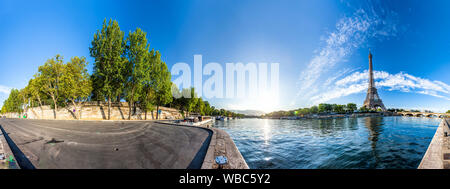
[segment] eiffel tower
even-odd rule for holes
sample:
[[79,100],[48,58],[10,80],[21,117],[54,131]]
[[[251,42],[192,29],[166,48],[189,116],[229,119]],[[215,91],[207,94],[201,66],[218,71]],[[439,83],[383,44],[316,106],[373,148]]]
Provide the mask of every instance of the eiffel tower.
[[369,84],[367,92],[367,95],[363,105],[363,107],[365,107],[369,109],[374,109],[381,108],[382,111],[386,111],[386,109],[382,101],[377,92],[377,90],[375,87],[375,85],[373,77],[372,55],[369,49],[369,57],[368,55],[369,61]]

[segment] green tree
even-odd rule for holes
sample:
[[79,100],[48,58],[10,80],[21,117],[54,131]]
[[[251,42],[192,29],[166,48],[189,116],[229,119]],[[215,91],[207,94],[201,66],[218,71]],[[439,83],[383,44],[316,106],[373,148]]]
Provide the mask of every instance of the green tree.
[[56,113],[58,110],[58,106],[57,102],[61,96],[61,91],[62,77],[64,72],[64,68],[63,59],[59,54],[53,58],[46,61],[44,65],[39,67],[38,69],[39,73],[38,73],[41,80],[40,85],[41,83],[41,88],[40,90],[44,92],[46,94],[52,99],[54,107],[54,119],[56,119]]
[[363,106],[359,108],[361,109],[358,111],[363,112],[368,112],[369,110],[367,107]]
[[193,87],[188,90],[189,94],[190,93],[188,97],[187,98],[187,105],[186,103],[188,113],[195,111],[195,107],[197,103],[198,99],[197,95],[195,91],[195,87],[194,89]]
[[319,103],[318,109],[319,113],[331,112],[333,109],[333,108],[331,104],[321,103],[320,105]]
[[357,110],[357,105],[354,103],[348,103],[346,107],[347,109],[347,111],[352,112],[352,113]]
[[207,115],[211,115],[212,111],[212,110],[208,101],[204,101],[204,114]]
[[152,73],[150,76],[152,83],[153,81],[152,89],[154,92],[154,96],[153,101],[156,106],[157,114],[156,119],[159,119],[159,107],[162,105],[170,103],[172,100],[172,89],[171,74],[166,64],[161,60],[161,56],[159,52],[160,51],[156,51],[154,56],[153,58],[154,62],[152,64]]
[[154,92],[151,88],[149,84],[145,84],[143,87],[143,89],[141,94],[139,97],[139,102],[141,110],[143,110],[145,113],[145,120],[147,120],[147,113],[148,111],[152,112],[152,119],[154,119],[153,116],[154,104],[152,103],[153,95],[154,97]]
[[195,112],[199,113],[201,115],[205,115],[205,104],[203,100],[201,99],[203,98],[199,98],[197,101],[195,108]]
[[78,58],[80,57],[73,57],[70,62],[65,65],[64,73],[62,76],[62,92],[67,101],[71,102],[75,109],[74,115],[78,114],[78,116],[75,116],[77,120],[81,118],[81,103],[87,100],[92,91],[92,82],[86,68],[88,64],[84,57]]
[[129,104],[129,112],[128,119],[131,120],[132,109],[132,105],[134,105],[134,102],[138,100],[143,93],[142,91],[145,84],[145,81],[150,79],[150,68],[151,62],[149,58],[149,45],[146,37],[146,33],[139,28],[136,29],[136,30],[128,35],[126,42],[126,53],[128,60],[126,65],[127,75],[127,81],[125,87],[125,92],[126,98]]
[[298,112],[300,114],[304,115],[312,113],[310,108],[301,108],[303,109],[299,109]]
[[121,94],[125,83],[125,65],[126,59],[123,57],[125,48],[124,36],[124,32],[120,30],[120,28],[117,22],[110,19],[108,23],[107,23],[105,18],[102,29],[97,31],[91,44],[90,50],[90,54],[95,60],[93,72],[93,79],[97,97],[97,98],[101,98],[97,95],[103,95],[103,101],[106,97],[108,104],[108,120],[110,119],[111,109],[111,100],[115,98]]
[[340,105],[336,104],[333,111],[337,113],[345,113],[345,107],[346,109],[345,105]]
[[5,101],[2,108],[2,113],[17,112],[22,112],[22,107],[23,101],[20,97],[20,93],[18,89],[12,89],[8,97]]
[[181,111],[183,115],[183,117],[188,116],[184,114],[188,112],[189,112],[189,103],[191,103],[191,88],[183,88],[181,92],[180,93],[178,87],[174,84],[172,84],[172,94],[174,99],[175,105]]
[[29,90],[31,96],[31,100],[37,100],[40,108],[41,108],[42,111],[42,100],[41,100],[43,95],[41,89],[41,82],[40,77],[37,76],[39,75],[35,75],[33,79],[30,79],[28,84]]
[[222,108],[222,109],[219,110],[219,115],[222,116],[226,116],[227,115],[227,111],[226,110]]
[[450,113],[450,110],[449,110],[445,113]]
[[21,101],[22,99],[22,108],[19,109],[23,111],[19,111],[19,113],[25,112],[23,113],[26,113],[27,112],[28,104],[30,97],[29,88],[27,85],[26,87],[20,90],[19,91],[19,97],[18,97]]
[[215,108],[216,107],[212,106],[213,107],[213,111],[212,115],[217,116],[221,115],[220,114],[220,110]]
[[6,99],[3,103],[3,105],[0,111],[1,114],[6,114],[7,112],[5,104],[6,104]]
[[172,84],[172,101],[169,106],[173,108],[175,108],[181,110],[182,103],[181,98],[182,98],[182,94],[177,86],[173,83]]
[[310,108],[310,112],[314,114],[319,113],[319,108],[317,106],[313,106]]

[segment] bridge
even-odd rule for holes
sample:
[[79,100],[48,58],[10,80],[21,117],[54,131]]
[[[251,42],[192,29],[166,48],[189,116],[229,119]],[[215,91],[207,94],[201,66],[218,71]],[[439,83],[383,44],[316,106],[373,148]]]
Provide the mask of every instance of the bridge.
[[423,112],[397,112],[397,115],[405,116],[416,117],[429,117],[446,118],[450,118],[450,113],[439,113]]

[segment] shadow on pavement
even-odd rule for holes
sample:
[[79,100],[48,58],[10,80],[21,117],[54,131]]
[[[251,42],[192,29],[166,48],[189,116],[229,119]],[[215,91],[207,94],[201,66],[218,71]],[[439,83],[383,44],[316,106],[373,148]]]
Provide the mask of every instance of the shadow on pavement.
[[0,124],[0,129],[3,133],[3,135],[5,138],[15,158],[21,169],[36,169],[34,166],[25,155],[13,141],[8,135],[1,125]]
[[[203,143],[201,147],[187,168],[188,169],[201,169],[201,167],[202,165],[208,149],[213,132],[212,131],[208,129],[203,129],[206,130],[208,132],[208,136],[206,140]],[[198,129],[202,129],[204,128],[200,128]]]

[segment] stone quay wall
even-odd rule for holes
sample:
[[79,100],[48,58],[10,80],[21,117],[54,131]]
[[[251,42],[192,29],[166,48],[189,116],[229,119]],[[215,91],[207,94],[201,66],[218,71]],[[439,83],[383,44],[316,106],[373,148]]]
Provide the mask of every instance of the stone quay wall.
[[422,159],[418,169],[450,169],[450,130],[449,125],[450,119],[442,119],[441,123],[437,129],[433,138],[427,150]]
[[[81,113],[80,120],[106,120],[108,117],[108,104],[103,102],[89,102],[82,105],[81,109],[76,110],[72,105],[66,107],[58,108],[56,115],[56,120],[72,120],[76,119],[79,114],[79,110]],[[54,110],[49,106],[44,106],[40,107],[27,108],[26,112],[21,114],[17,113],[7,113],[3,115],[9,118],[23,118],[24,114],[29,119],[54,119]],[[128,120],[129,110],[128,103],[124,102],[118,103],[111,103],[111,120]],[[176,109],[164,107],[159,107],[161,111],[160,119],[182,119],[182,114]],[[141,111],[139,107],[135,107],[137,108],[132,107],[132,111],[131,120],[145,120],[145,111]],[[146,119],[151,120],[156,119],[156,106],[154,112],[148,111],[147,114]]]

